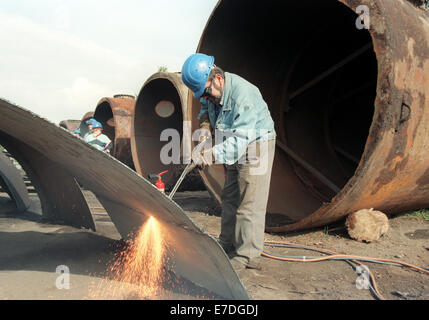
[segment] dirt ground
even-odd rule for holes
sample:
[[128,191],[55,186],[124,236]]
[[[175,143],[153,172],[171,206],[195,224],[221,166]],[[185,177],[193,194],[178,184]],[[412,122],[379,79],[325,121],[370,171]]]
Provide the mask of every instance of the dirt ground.
[[[96,226],[97,232],[65,226],[41,223],[41,213],[40,204],[36,195],[31,193],[32,207],[25,213],[17,214],[13,211],[11,203],[4,194],[0,194],[0,299],[88,299],[88,288],[101,280],[93,275],[103,273],[106,262],[112,258],[115,244],[120,237],[109,217],[90,191],[85,191],[85,196],[89,202]],[[343,261],[303,262],[286,262],[263,257],[261,271],[246,269],[238,273],[252,300],[374,300],[370,290],[357,286],[356,281],[359,276],[350,265]],[[397,260],[423,267],[429,267],[429,222],[409,215],[399,215],[391,218],[389,231],[379,241],[367,244],[352,240],[347,234],[342,222],[322,228],[307,231],[284,234],[265,234],[266,240],[294,243],[321,249],[326,249],[345,254]],[[388,300],[429,300],[429,275],[417,272],[409,268],[363,262],[374,275],[380,292]],[[220,230],[219,208],[206,191],[180,192],[176,194],[175,200],[200,228],[211,234],[218,234]],[[280,256],[315,256],[319,253],[301,249],[277,248],[266,246],[265,251]],[[70,288],[66,290],[59,290],[56,285],[59,275],[58,266],[68,266],[70,273]],[[181,299],[181,296],[156,297],[156,299]]]
[[[263,270],[259,271],[246,269],[238,273],[251,298],[259,300],[281,300],[285,299],[304,300],[372,300],[375,298],[368,289],[359,289],[355,283],[359,276],[350,265],[343,261],[301,262],[287,262],[264,257],[262,261]],[[390,218],[388,232],[376,242],[370,243],[357,242],[349,237],[342,221],[326,227],[300,232],[277,234],[265,233],[265,241],[287,242],[345,254],[400,261],[426,268],[429,266],[429,221],[425,221],[409,215],[398,215]],[[406,268],[395,266],[363,262],[374,275],[379,291],[385,299],[394,300],[429,300],[429,275]],[[178,196],[176,200],[198,226],[210,234],[220,234],[220,218],[218,214],[219,210],[211,199],[203,193],[198,197],[196,192],[194,199]],[[320,254],[308,250],[287,248],[278,248],[266,246],[264,251],[280,256],[315,256]]]

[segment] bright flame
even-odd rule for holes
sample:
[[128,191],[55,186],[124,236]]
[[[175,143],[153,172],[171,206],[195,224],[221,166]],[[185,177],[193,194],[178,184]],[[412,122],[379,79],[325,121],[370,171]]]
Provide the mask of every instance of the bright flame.
[[126,250],[122,251],[119,256],[108,269],[108,279],[120,282],[106,284],[106,281],[98,286],[96,290],[90,294],[91,298],[99,299],[97,298],[105,299],[109,297],[115,299],[120,298],[131,291],[136,298],[145,299],[153,297],[159,292],[163,279],[164,256],[165,246],[161,232],[161,228],[157,220],[152,217],[142,226],[134,240],[127,241],[128,246]]

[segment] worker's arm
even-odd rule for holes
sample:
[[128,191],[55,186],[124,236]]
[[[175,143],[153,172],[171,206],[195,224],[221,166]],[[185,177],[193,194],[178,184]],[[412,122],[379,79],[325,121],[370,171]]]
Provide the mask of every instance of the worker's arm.
[[229,130],[216,130],[215,135],[215,144],[212,149],[213,155],[217,163],[221,163],[232,164],[238,161],[245,153],[249,143],[255,140],[257,136],[256,128],[257,116],[255,109],[252,104],[247,102],[241,105],[242,106],[237,105],[228,112],[232,112],[232,118],[234,120]]
[[108,152],[106,153],[110,153],[113,147],[113,144],[111,140],[106,136],[103,137],[103,142],[105,143],[103,147],[103,151]]
[[198,116],[199,123],[199,127],[202,128],[204,128],[208,130],[211,130],[210,120],[209,113],[209,108],[208,106],[209,102],[205,99],[201,98],[200,100],[201,106],[200,112]]
[[211,131],[211,127],[208,113],[204,113],[203,115],[202,113],[200,118],[199,116],[199,128],[204,129]]
[[110,141],[104,148],[105,151],[109,153],[110,153],[113,147],[113,145]]

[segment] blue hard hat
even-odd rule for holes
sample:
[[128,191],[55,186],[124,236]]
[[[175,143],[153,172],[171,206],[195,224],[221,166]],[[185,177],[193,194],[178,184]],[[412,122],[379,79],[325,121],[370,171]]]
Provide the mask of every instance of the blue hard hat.
[[103,127],[101,123],[97,121],[96,121],[92,123],[93,127],[93,129],[100,128],[102,129]]
[[80,134],[80,129],[78,129],[73,132],[79,134]]
[[193,91],[195,98],[200,98],[204,91],[206,82],[207,82],[210,72],[214,64],[214,57],[199,53],[196,53],[187,58],[182,68],[182,80],[189,89]]
[[86,121],[86,124],[95,124],[93,123],[97,122],[94,118],[90,118],[90,119]]

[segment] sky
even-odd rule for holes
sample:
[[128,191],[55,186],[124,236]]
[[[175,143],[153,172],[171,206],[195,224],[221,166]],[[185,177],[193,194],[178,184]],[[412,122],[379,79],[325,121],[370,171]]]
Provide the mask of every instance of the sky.
[[104,97],[111,97],[116,94],[126,94],[137,95],[145,81],[163,65],[171,72],[180,71],[183,63],[189,55],[195,52],[206,23],[218,0],[64,0],[0,0],[0,96],[57,124],[62,120],[79,119],[88,111],[94,111],[99,100]]

